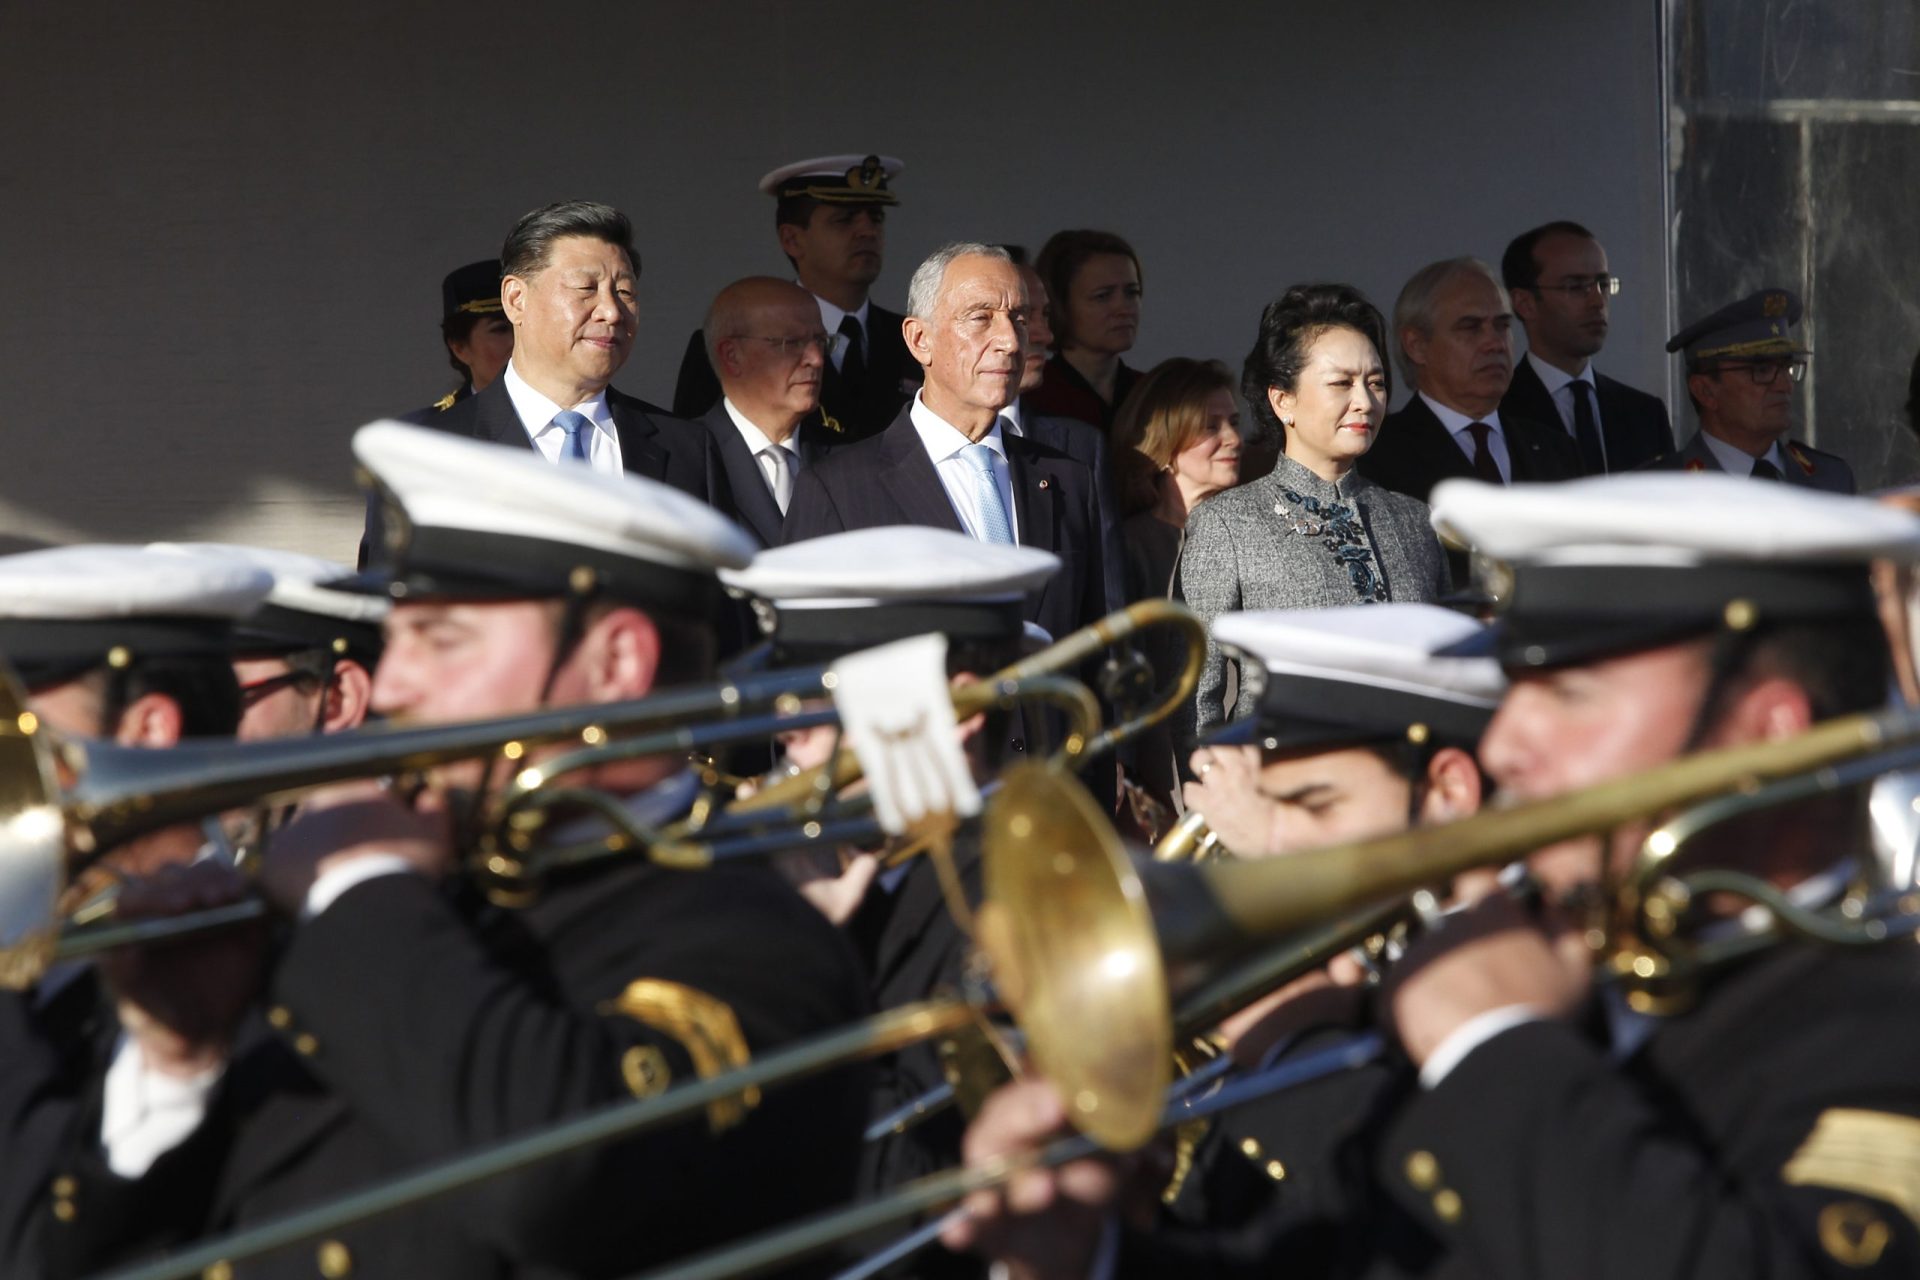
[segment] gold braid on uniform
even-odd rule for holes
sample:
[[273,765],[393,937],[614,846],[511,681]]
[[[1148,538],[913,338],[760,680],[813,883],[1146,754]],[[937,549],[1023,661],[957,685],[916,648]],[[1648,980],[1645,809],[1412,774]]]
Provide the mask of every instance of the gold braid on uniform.
[[[751,1055],[735,1014],[727,1003],[688,986],[657,979],[638,979],[602,1008],[631,1018],[672,1038],[686,1050],[700,1079],[749,1064]],[[621,1064],[623,1076],[637,1097],[654,1096],[670,1083],[670,1071],[660,1050],[649,1044],[627,1049]],[[736,1125],[762,1100],[757,1086],[708,1104],[709,1127],[716,1134]]]
[[[1782,1180],[1790,1185],[1818,1187],[1868,1196],[1894,1207],[1920,1227],[1920,1119],[1863,1109],[1832,1108],[1822,1113],[1810,1134],[1782,1170]],[[1871,1265],[1887,1244],[1891,1232],[1867,1204],[1845,1201],[1828,1206],[1819,1219],[1821,1245],[1838,1260],[1852,1266]]]

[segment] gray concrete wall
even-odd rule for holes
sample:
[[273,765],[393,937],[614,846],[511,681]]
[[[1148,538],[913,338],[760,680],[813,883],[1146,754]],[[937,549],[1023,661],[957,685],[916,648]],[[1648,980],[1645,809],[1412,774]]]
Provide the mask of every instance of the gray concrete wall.
[[1495,259],[1512,232],[1553,216],[1574,216],[1597,230],[1626,282],[1604,368],[1641,386],[1664,387],[1665,268],[1655,3],[1364,0],[1338,5],[1228,3],[805,3],[407,4],[341,0],[313,6],[22,0],[0,6],[0,228],[9,286],[0,317],[0,532],[54,539],[235,538],[350,558],[360,521],[346,441],[357,423],[431,402],[450,379],[437,338],[439,276],[451,265],[490,255],[517,214],[554,198],[610,200],[635,217],[644,258],[641,337],[620,386],[664,401],[685,339],[717,287],[738,275],[782,269],[758,175],[787,160],[838,150],[887,152],[907,159],[879,298],[898,306],[913,262],[943,239],[1040,241],[1062,225],[1108,226],[1131,237],[1145,260],[1149,292],[1135,364],[1179,354],[1242,358],[1266,298],[1304,278],[1352,279],[1387,308],[1405,275],[1425,261],[1466,251]]

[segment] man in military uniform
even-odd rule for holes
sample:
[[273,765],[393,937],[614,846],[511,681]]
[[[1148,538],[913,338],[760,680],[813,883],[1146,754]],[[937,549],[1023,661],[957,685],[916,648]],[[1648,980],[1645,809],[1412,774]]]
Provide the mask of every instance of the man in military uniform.
[[1840,457],[1787,438],[1794,388],[1804,377],[1809,352],[1797,344],[1790,332],[1803,315],[1800,299],[1785,289],[1766,289],[1727,306],[1678,332],[1667,344],[1668,352],[1684,352],[1689,396],[1699,419],[1699,430],[1685,446],[1646,465],[1651,469],[1725,472],[1840,493],[1857,491],[1851,467]]
[[[1920,1161],[1920,1023],[1906,1014],[1920,998],[1920,956],[1907,936],[1877,948],[1826,947],[1792,935],[1698,976],[1683,991],[1606,987],[1592,999],[1591,904],[1636,857],[1647,823],[1540,851],[1528,860],[1538,904],[1490,894],[1414,943],[1389,972],[1375,1015],[1417,1073],[1417,1084],[1372,1116],[1338,1204],[1280,1234],[1263,1264],[1306,1257],[1305,1274],[1383,1276],[1906,1276],[1920,1266],[1920,1218],[1910,1188]],[[1668,762],[1691,750],[1782,741],[1829,717],[1876,708],[1885,700],[1887,654],[1866,573],[1871,558],[1920,559],[1920,520],[1861,501],[1720,477],[1685,480],[1651,475],[1580,482],[1548,493],[1450,482],[1435,491],[1435,521],[1513,568],[1514,585],[1498,627],[1498,654],[1513,682],[1482,743],[1482,761],[1504,792],[1538,801]],[[1763,879],[1807,908],[1832,907],[1857,869],[1847,854],[1866,847],[1858,795],[1828,794],[1733,820],[1694,842],[1682,867],[1729,867]],[[1086,1276],[1100,1235],[1093,1211],[1118,1193],[1112,1167],[1085,1163],[968,1200],[975,1218],[949,1239],[988,1247],[1037,1275]],[[1030,1143],[1064,1114],[1051,1096],[1029,1087],[1007,1091],[984,1111],[969,1137],[974,1159]],[[1711,898],[1682,913],[1679,937],[1705,939],[1766,927]],[[1218,1274],[1255,1273],[1225,1262]]]
[[[902,316],[870,302],[870,289],[883,268],[886,212],[899,201],[889,184],[905,167],[894,157],[849,155],[814,158],[778,168],[760,179],[760,190],[776,199],[776,228],[781,249],[792,265],[798,284],[815,298],[825,330],[845,338],[824,369],[820,405],[824,423],[836,442],[863,439],[885,429],[922,379],[919,365],[909,355],[902,334]],[[722,395],[703,333],[697,330],[690,338],[675,388],[672,411],[683,417],[698,417],[713,407]]]
[[513,351],[514,329],[502,313],[500,294],[501,264],[497,258],[464,265],[447,274],[442,281],[443,315],[441,326],[450,364],[461,377],[461,385],[427,407],[406,415],[400,420],[431,426],[436,416],[487,387],[501,375]]
[[[422,1163],[746,1062],[752,1054],[854,1021],[867,1009],[865,987],[848,944],[766,867],[668,872],[633,858],[558,871],[540,885],[514,885],[510,912],[489,911],[446,890],[460,885],[444,787],[483,787],[486,769],[449,765],[416,802],[369,782],[317,792],[275,840],[260,877],[269,902],[299,922],[274,974],[272,1017],[312,1071],[385,1145],[393,1169]],[[695,500],[661,485],[395,424],[375,424],[355,436],[355,452],[398,504],[393,562],[368,578],[395,598],[373,707],[399,724],[440,724],[580,704],[614,704],[712,677],[718,567],[744,565],[754,546],[748,535]],[[691,1248],[846,1197],[852,1186],[864,1100],[857,1072],[839,1071],[638,1139],[560,1158],[462,1197],[456,1235],[507,1273],[626,1274]],[[596,767],[584,782],[620,797],[637,823],[654,828],[684,815],[699,784],[681,759],[652,757]]]

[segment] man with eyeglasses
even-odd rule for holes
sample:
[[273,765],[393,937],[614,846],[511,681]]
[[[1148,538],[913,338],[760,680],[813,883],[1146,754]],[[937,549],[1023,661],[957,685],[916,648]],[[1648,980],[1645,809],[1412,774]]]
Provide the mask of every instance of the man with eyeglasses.
[[844,335],[826,331],[813,297],[797,285],[771,277],[748,277],[726,287],[711,304],[702,333],[709,360],[719,379],[723,397],[698,420],[714,437],[742,521],[765,547],[777,545],[800,470],[827,447],[817,414],[826,364],[847,343]]
[[1610,273],[1605,249],[1588,229],[1572,221],[1554,221],[1524,232],[1510,243],[1501,259],[1501,274],[1529,344],[1500,406],[1503,415],[1550,424],[1558,420],[1579,447],[1583,474],[1596,475],[1633,469],[1674,448],[1667,406],[1658,398],[1595,371],[1591,361],[1604,347],[1609,329],[1609,299],[1620,291],[1620,278]]
[[1766,289],[1725,307],[1677,333],[1667,344],[1668,352],[1685,352],[1688,393],[1701,428],[1685,446],[1650,463],[1648,469],[1717,471],[1842,493],[1856,493],[1854,474],[1845,459],[1787,438],[1795,385],[1804,379],[1809,354],[1789,333],[1799,323],[1803,308],[1797,296],[1783,289]]

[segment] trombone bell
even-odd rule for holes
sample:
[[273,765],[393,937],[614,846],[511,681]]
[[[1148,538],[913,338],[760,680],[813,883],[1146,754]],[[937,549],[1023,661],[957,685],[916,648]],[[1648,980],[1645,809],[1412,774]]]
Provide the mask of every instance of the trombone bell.
[[58,904],[66,884],[65,821],[55,797],[59,794],[52,775],[47,732],[27,705],[25,694],[10,674],[0,669],[0,989],[19,989],[34,980],[50,960],[58,929]]

